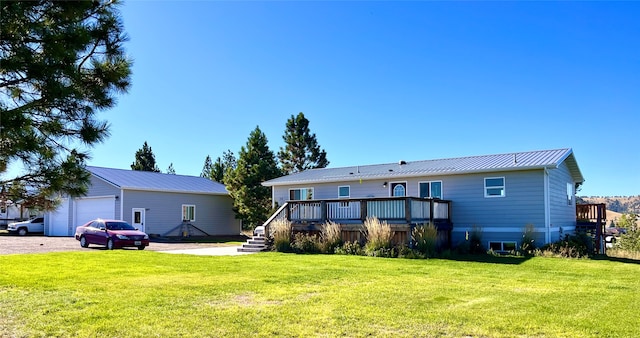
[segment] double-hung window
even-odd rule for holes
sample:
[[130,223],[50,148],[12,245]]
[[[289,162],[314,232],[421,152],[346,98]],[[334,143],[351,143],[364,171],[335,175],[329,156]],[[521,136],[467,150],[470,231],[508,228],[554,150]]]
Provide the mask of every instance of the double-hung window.
[[313,198],[313,188],[300,188],[296,189],[290,189],[289,192],[289,199],[292,200],[312,200]]
[[350,196],[350,186],[339,186],[338,189],[338,198],[349,198]]
[[419,182],[419,198],[442,198],[442,181],[431,181],[427,182]]
[[492,177],[490,178],[484,178],[484,196],[488,198],[495,197],[505,197],[505,177]]
[[182,205],[182,219],[183,221],[187,221],[194,222],[195,220],[195,205],[188,205],[184,204],[186,205]]

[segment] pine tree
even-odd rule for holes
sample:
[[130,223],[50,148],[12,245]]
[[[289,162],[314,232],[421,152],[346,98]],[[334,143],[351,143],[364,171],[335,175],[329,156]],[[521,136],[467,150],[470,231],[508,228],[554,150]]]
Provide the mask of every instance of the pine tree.
[[[77,196],[86,193],[90,175],[84,168],[90,147],[105,140],[109,135],[107,122],[96,119],[96,113],[114,107],[116,94],[126,92],[130,86],[131,62],[125,55],[123,43],[127,40],[118,8],[118,1],[99,0],[95,1],[0,1],[0,112],[1,121],[0,146],[0,186],[14,186],[12,199],[43,208],[54,208],[51,197],[61,193]],[[12,164],[24,168],[16,177],[3,177]]]
[[200,177],[204,177],[206,178],[213,179],[212,175],[212,171],[213,167],[211,158],[208,154],[207,156],[205,159],[205,160],[202,171],[200,175]]
[[316,168],[325,168],[330,163],[327,159],[325,150],[320,148],[316,139],[316,135],[310,132],[309,122],[301,111],[295,118],[293,114],[286,124],[286,129],[282,139],[285,141],[285,148],[281,147],[278,155],[283,171],[288,174]]
[[234,201],[234,209],[237,218],[243,220],[243,227],[246,229],[252,229],[261,224],[266,220],[272,211],[271,200],[271,189],[261,185],[261,182],[281,176],[281,172],[277,165],[274,154],[269,148],[267,144],[267,138],[257,126],[256,129],[251,133],[246,145],[241,148],[236,168],[230,171],[225,180],[226,187]]
[[131,165],[131,169],[134,170],[143,171],[160,172],[155,160],[155,156],[152,151],[151,146],[150,148],[145,140],[142,148],[136,151],[135,157],[135,161]]
[[212,179],[218,182],[224,183],[225,179],[229,172],[235,169],[237,165],[237,161],[234,154],[231,150],[226,150],[228,151],[223,152],[222,160],[219,156],[216,160],[213,165],[212,174]]
[[176,174],[175,170],[173,166],[173,163],[170,163],[169,167],[167,169],[167,174],[171,174],[175,175]]

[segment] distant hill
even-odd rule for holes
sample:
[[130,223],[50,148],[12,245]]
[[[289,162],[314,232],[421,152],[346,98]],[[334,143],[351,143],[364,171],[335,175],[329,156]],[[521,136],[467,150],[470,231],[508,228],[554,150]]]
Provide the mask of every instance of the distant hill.
[[580,196],[576,199],[579,204],[602,203],[606,204],[607,211],[611,211],[616,212],[621,214],[626,213],[633,213],[640,214],[640,195],[636,196]]

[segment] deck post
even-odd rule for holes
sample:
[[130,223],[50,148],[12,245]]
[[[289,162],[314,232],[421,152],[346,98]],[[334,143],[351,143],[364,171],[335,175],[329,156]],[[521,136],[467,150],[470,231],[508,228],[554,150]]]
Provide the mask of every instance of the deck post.
[[411,224],[412,217],[411,212],[411,199],[410,197],[406,197],[404,198],[405,208],[405,217],[407,224]]
[[367,205],[367,201],[365,200],[361,200],[360,202],[361,206],[360,211],[360,218],[363,223],[365,222],[368,214]]
[[596,208],[596,246],[599,254],[604,254],[605,252],[602,239],[603,232],[602,225],[602,209],[601,205],[597,205]]
[[322,200],[320,203],[320,207],[321,221],[322,223],[326,223],[327,217],[327,210],[326,201]]
[[429,202],[429,209],[430,207],[429,216],[429,223],[435,225],[434,218],[434,205],[435,207],[434,199],[430,199]]
[[286,208],[285,209],[285,216],[286,220],[290,222],[291,221],[290,212],[291,204],[287,204]]

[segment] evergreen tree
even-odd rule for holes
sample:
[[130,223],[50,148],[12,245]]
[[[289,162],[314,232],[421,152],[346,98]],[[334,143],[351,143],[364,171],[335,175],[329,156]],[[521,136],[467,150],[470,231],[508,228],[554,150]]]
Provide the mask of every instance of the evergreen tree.
[[234,154],[231,150],[226,150],[228,151],[223,152],[222,160],[219,156],[216,160],[213,165],[212,174],[212,179],[216,181],[224,184],[225,178],[229,172],[235,169],[237,165],[237,161]]
[[136,151],[135,157],[135,161],[131,165],[131,169],[134,170],[143,171],[160,172],[155,160],[155,156],[152,151],[151,146],[150,148],[145,140],[142,148]]
[[213,179],[212,175],[212,171],[213,167],[211,158],[208,154],[207,156],[205,159],[205,160],[202,171],[200,175],[200,177],[204,177],[206,178]]
[[[14,187],[10,197],[29,205],[45,208],[55,207],[50,198],[60,192],[76,196],[86,193],[90,175],[84,168],[90,147],[108,138],[108,124],[96,118],[96,113],[116,106],[115,93],[126,93],[130,86],[131,62],[125,55],[123,43],[127,40],[118,8],[118,1],[98,0],[94,1],[0,1],[0,115],[1,119],[0,148],[0,186]],[[15,177],[3,177],[12,164],[25,168]]]
[[241,148],[236,168],[230,171],[225,180],[226,187],[234,201],[234,209],[237,218],[243,220],[243,227],[246,229],[252,229],[261,224],[268,218],[272,209],[271,202],[271,189],[261,185],[261,182],[281,176],[281,172],[278,168],[274,153],[269,148],[267,144],[267,138],[257,126],[256,129],[251,133],[246,145]]
[[175,175],[176,174],[175,170],[173,166],[173,163],[170,163],[169,167],[167,169],[167,174],[171,174]]
[[278,156],[284,172],[288,174],[316,168],[324,168],[330,163],[326,158],[326,154],[325,150],[321,149],[317,142],[316,135],[310,132],[309,122],[301,111],[297,116],[293,116],[287,121],[285,133],[283,136],[285,143],[285,147],[280,149]]

